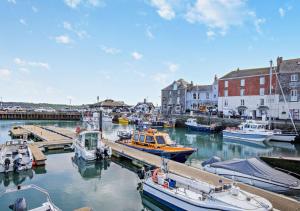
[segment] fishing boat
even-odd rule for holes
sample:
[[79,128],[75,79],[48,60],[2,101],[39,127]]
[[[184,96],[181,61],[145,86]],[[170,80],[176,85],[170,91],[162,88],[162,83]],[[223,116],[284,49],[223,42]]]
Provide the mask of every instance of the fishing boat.
[[48,192],[42,188],[38,186],[31,184],[32,185],[28,185],[18,186],[13,188],[9,188],[0,194],[0,197],[6,194],[15,193],[19,193],[19,192],[32,189],[37,191],[45,195],[46,197],[46,202],[42,203],[42,205],[38,207],[32,209],[28,209],[27,203],[25,198],[24,197],[20,198],[17,198],[13,204],[9,205],[9,209],[16,211],[41,211],[61,211],[52,201]]
[[283,172],[277,170],[271,167],[264,162],[259,159],[255,158],[243,159],[236,159],[225,161],[221,161],[221,159],[217,157],[214,157],[202,163],[204,170],[230,179],[251,185],[260,188],[274,192],[279,193],[290,195],[295,195],[300,193],[300,180],[290,175]]
[[29,169],[33,168],[32,167],[33,158],[32,153],[30,149],[27,145],[27,142],[22,140],[17,139],[15,140],[7,141],[3,146],[1,149],[0,154],[0,173],[3,172],[8,172],[13,171],[17,172]]
[[270,139],[273,135],[273,131],[267,129],[268,124],[262,121],[248,120],[246,120],[246,121],[239,125],[238,128],[226,128],[223,132],[223,136],[224,138],[238,140],[242,142],[244,141],[255,142],[261,142],[270,140]]
[[131,139],[125,140],[120,140],[116,142],[127,146],[133,148],[146,152],[177,161],[178,162],[184,163],[191,154],[197,150],[193,148],[184,147],[175,144],[171,140],[168,134],[163,132],[159,132],[154,129],[148,129],[146,130],[138,131],[134,131]]
[[72,148],[74,148],[75,154],[78,158],[81,158],[87,161],[92,161],[98,159],[110,158],[112,154],[112,150],[111,147],[105,145],[101,139],[101,135],[100,131],[96,130],[89,130],[77,128],[76,130],[76,134],[77,134],[73,142]]
[[196,131],[212,133],[218,132],[218,128],[216,124],[205,125],[203,124],[198,124],[196,119],[192,118],[189,118],[185,123],[185,124],[189,130]]
[[202,181],[189,178],[168,172],[166,166],[152,171],[145,172],[145,177],[142,181],[142,190],[144,194],[171,208],[173,210],[187,210],[191,211],[195,210],[214,210],[237,211],[253,210],[258,211],[272,211],[272,204],[266,199],[256,195],[243,191],[238,187],[233,184],[220,184],[220,186],[214,186]]
[[124,117],[119,117],[118,119],[118,123],[121,124],[129,124],[129,122],[128,118]]

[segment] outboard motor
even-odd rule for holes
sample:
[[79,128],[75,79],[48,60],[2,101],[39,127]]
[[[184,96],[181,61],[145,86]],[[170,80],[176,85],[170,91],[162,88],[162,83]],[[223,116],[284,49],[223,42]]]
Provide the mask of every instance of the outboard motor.
[[9,170],[9,166],[11,162],[9,158],[6,158],[4,162],[5,171],[8,171]]
[[19,198],[13,203],[15,204],[10,205],[9,208],[14,211],[27,211],[27,204],[25,198]]
[[216,156],[214,156],[209,159],[203,162],[201,163],[203,164],[201,164],[203,168],[204,166],[218,162],[222,161],[220,160],[222,159]]
[[96,157],[97,161],[98,160],[102,159],[102,153],[100,148],[96,148],[96,153],[95,151]]
[[137,174],[140,180],[141,178],[141,180],[145,179],[145,170],[143,166],[142,168],[137,171]]

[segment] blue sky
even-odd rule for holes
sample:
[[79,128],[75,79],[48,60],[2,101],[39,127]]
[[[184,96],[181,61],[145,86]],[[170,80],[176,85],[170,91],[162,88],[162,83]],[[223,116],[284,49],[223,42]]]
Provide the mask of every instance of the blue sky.
[[0,96],[5,101],[14,101],[66,103],[71,99],[73,104],[95,103],[97,95],[101,100],[111,98],[133,104],[146,98],[156,103],[160,103],[160,89],[177,79],[182,78],[198,84],[210,84],[215,74],[221,76],[231,70],[238,68],[247,68],[268,66],[270,60],[282,55],[285,59],[299,57],[300,41],[300,2],[296,0],[285,1],[265,0],[127,0],[50,0],[46,1],[32,0],[0,0]]

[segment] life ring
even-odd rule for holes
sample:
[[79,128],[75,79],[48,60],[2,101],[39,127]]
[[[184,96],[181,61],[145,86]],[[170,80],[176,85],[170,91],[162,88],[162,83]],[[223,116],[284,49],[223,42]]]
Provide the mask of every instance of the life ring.
[[157,175],[159,171],[159,168],[155,169],[152,175],[152,178],[153,182],[157,183],[158,181]]

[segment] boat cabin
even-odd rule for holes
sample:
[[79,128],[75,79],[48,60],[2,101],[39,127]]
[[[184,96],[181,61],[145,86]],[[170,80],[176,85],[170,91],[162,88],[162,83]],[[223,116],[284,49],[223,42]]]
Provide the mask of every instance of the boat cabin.
[[79,144],[87,150],[96,150],[98,143],[100,139],[100,132],[98,131],[84,131],[79,134],[77,139]]
[[170,138],[167,133],[156,132],[158,131],[153,129],[149,129],[145,131],[135,131],[133,134],[131,141],[132,144],[136,144],[148,146],[159,147],[172,144],[172,142],[170,139]]
[[268,124],[264,122],[252,121],[246,121],[245,123],[241,124],[240,129],[243,130],[266,130],[268,128]]

